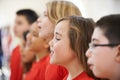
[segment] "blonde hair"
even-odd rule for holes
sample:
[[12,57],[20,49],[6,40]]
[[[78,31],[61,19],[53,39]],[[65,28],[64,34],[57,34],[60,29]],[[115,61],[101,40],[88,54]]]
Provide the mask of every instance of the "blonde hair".
[[47,8],[47,13],[50,20],[53,24],[57,24],[55,23],[60,19],[64,17],[73,15],[82,16],[82,15],[78,7],[71,2],[67,1],[60,1],[62,0],[58,1],[57,0],[49,2],[46,4]]

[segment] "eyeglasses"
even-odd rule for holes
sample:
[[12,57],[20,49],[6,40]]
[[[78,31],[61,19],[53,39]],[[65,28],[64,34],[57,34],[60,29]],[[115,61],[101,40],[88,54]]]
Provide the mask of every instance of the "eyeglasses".
[[99,44],[89,43],[89,47],[90,49],[94,49],[95,47],[99,46],[106,47],[104,46],[113,47],[118,46],[120,43],[115,43],[103,44]]

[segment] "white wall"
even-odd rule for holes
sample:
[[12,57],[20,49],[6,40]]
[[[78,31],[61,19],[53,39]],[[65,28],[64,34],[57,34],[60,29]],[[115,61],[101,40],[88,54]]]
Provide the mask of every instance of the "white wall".
[[[67,0],[70,1],[74,2],[77,6],[79,6],[80,9],[83,14],[84,17],[92,17],[95,21],[99,19],[102,16],[109,14],[116,13],[120,13],[120,0]],[[0,27],[6,24],[12,24],[14,20],[15,14],[15,12],[19,9],[25,8],[29,8],[33,9],[39,13],[42,13],[43,9],[44,11],[45,3],[48,1],[52,1],[50,0],[0,0]]]
[[86,14],[87,17],[91,17],[94,18],[95,21],[99,19],[101,17],[105,15],[112,14],[118,14],[119,13],[120,15],[120,0],[81,0],[84,6],[84,7]]
[[42,12],[45,6],[44,4],[49,0],[0,0],[0,26],[2,26],[6,24],[10,24],[14,22],[13,21],[15,17],[15,12],[20,9],[27,8],[33,9],[38,12],[39,15],[41,12],[41,10]]

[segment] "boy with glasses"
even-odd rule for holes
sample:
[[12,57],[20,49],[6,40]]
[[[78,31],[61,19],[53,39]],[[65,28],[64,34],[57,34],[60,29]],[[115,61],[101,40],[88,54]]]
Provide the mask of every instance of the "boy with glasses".
[[93,71],[94,75],[100,78],[106,78],[112,80],[120,80],[120,14],[115,14],[117,15],[110,15],[102,17],[101,19],[96,22],[96,26],[92,36],[91,43],[89,44],[89,48],[86,53],[86,55],[88,58],[88,64],[91,70]]

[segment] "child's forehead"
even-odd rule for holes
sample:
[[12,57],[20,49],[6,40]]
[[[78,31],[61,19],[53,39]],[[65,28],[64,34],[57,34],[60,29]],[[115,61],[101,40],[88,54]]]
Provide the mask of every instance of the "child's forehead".
[[69,26],[69,21],[68,20],[64,20],[62,21],[61,21],[57,24],[55,28],[59,30],[59,29],[62,30],[67,29]]
[[99,28],[95,28],[92,36],[92,41],[98,41],[96,42],[103,41],[108,41],[107,37],[105,36],[103,30]]
[[39,31],[39,28],[37,23],[33,23],[30,28],[30,30],[34,30]]
[[26,16],[22,15],[17,15],[15,20],[18,21],[25,22],[29,23],[29,21]]

